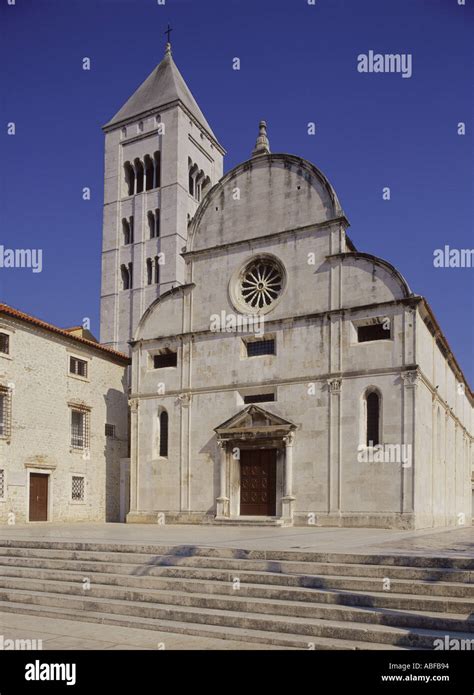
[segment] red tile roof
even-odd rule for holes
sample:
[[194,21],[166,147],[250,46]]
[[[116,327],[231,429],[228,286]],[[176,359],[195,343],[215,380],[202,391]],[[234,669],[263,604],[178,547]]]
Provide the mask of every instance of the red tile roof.
[[130,358],[123,353],[119,352],[99,343],[72,335],[69,331],[72,329],[62,329],[16,309],[6,304],[0,303],[0,315],[2,314],[36,326],[43,329],[62,336],[73,342],[78,342],[94,349],[101,351],[111,358],[121,362],[130,363]]

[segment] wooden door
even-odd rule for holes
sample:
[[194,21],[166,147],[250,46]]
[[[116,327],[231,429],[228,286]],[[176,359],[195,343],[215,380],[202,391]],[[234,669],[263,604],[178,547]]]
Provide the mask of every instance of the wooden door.
[[46,474],[31,473],[30,476],[29,521],[47,521],[48,507],[48,481],[49,476]]
[[274,516],[276,512],[276,449],[262,449],[260,450],[241,450],[240,469],[241,474],[240,487],[240,514],[252,516]]

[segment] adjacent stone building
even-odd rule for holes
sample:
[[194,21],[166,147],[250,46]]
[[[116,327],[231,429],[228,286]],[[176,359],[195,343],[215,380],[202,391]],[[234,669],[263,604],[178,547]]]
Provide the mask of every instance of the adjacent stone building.
[[[320,169],[299,156],[272,153],[263,121],[252,157],[220,178],[221,149],[174,65],[169,45],[163,62],[107,127],[102,340],[119,347],[132,338],[131,423],[131,509],[127,521],[303,524],[416,528],[470,523],[473,414],[472,393],[426,300],[413,292],[398,271],[386,260],[358,251],[346,233],[348,222],[333,188]],[[144,158],[136,160],[147,141],[160,144],[161,189],[143,191]],[[120,224],[131,213],[140,221],[132,249],[135,290],[120,284],[129,244],[120,242]],[[165,262],[167,280],[149,291],[145,260],[150,242],[160,247],[171,241]],[[147,240],[145,222],[155,206],[162,208],[161,242]],[[211,180],[196,198],[197,177],[194,163]],[[167,133],[156,137],[154,128],[166,120]]]
[[26,521],[122,521],[128,509],[127,457],[128,453],[127,356],[98,344],[88,331],[78,328],[63,330],[0,303],[0,523],[20,523]]

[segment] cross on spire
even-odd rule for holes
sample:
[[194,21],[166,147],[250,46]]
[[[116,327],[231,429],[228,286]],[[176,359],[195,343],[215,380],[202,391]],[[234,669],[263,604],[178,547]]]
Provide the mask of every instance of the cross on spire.
[[164,33],[167,34],[167,43],[170,44],[170,35],[173,30],[169,23],[167,29]]

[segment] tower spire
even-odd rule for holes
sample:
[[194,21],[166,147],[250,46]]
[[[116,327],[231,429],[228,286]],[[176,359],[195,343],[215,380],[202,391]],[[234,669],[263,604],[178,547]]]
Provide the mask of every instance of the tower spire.
[[262,120],[259,124],[259,134],[257,138],[255,147],[252,153],[252,157],[264,154],[270,154],[270,146],[269,141],[267,135],[267,126],[266,122]]

